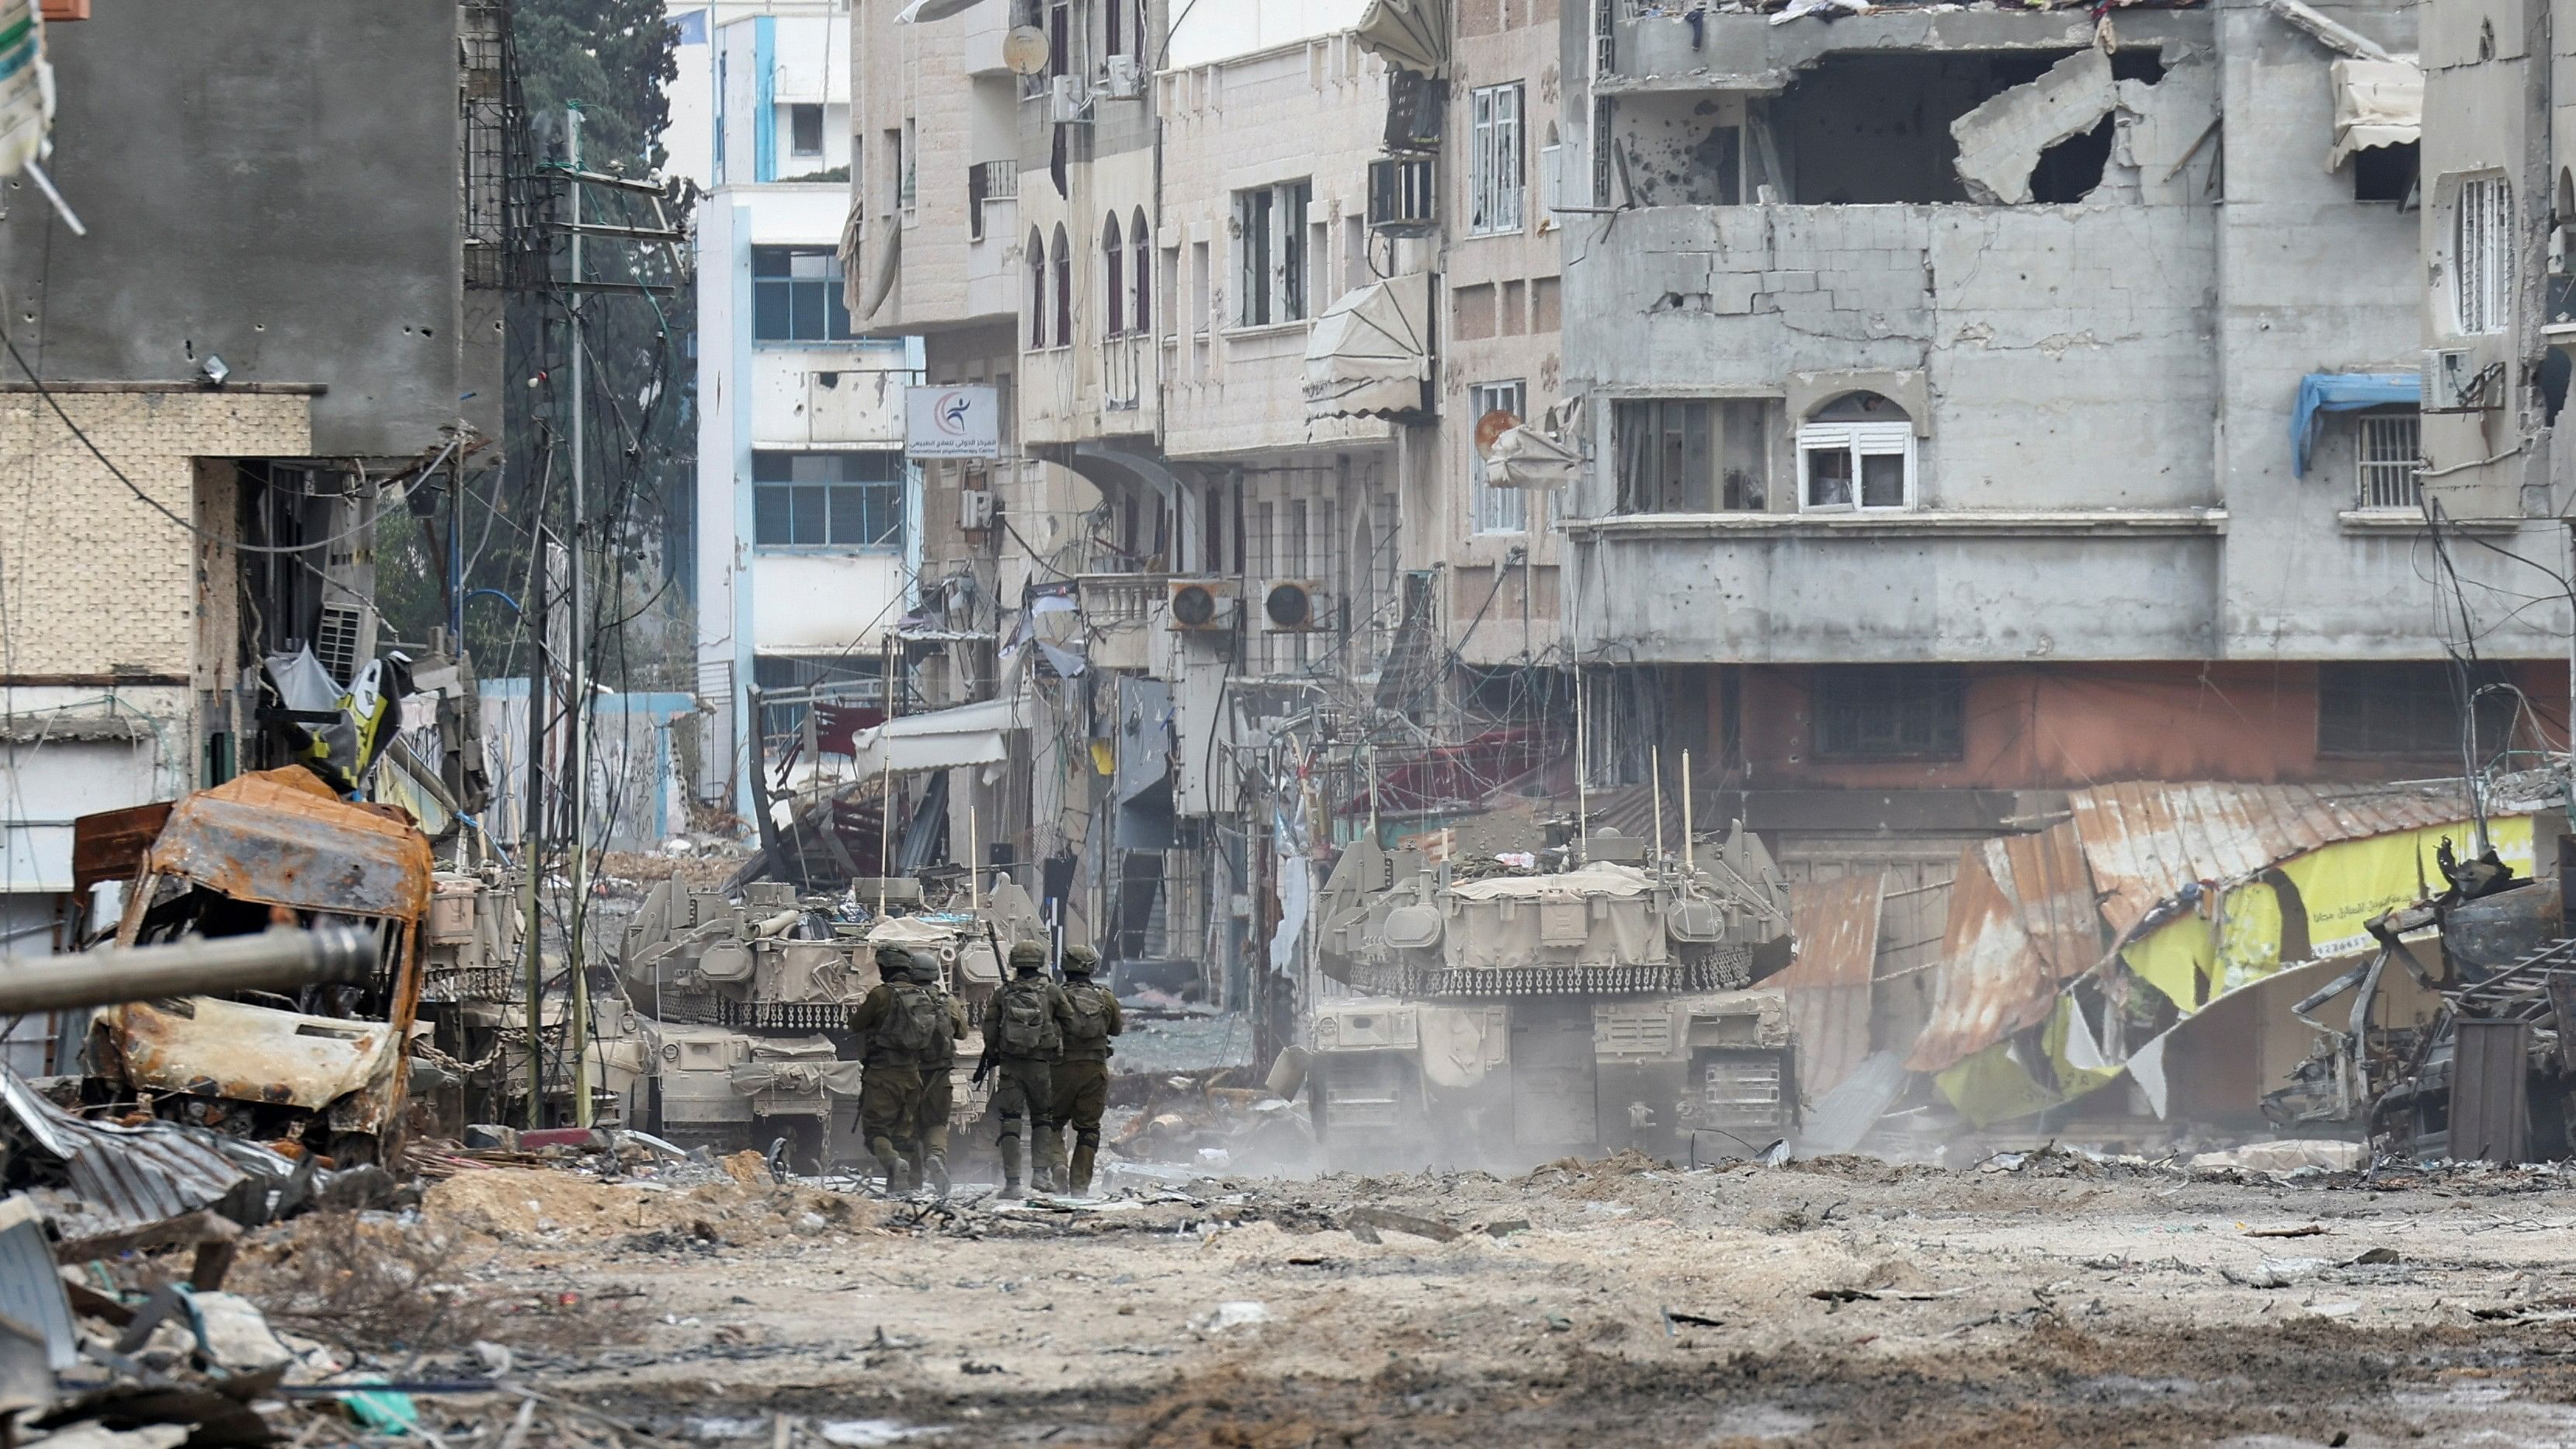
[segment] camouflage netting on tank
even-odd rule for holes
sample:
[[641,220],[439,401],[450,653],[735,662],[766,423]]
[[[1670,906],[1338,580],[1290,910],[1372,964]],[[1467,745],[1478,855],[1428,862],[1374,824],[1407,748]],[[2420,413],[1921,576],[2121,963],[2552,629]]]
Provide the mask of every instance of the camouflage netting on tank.
[[1406,997],[1489,997],[1541,995],[1671,994],[1739,990],[1752,985],[1753,948],[1742,945],[1719,945],[1707,961],[1656,965],[1583,966],[1535,964],[1523,967],[1457,969],[1396,964],[1357,964],[1349,983],[1367,994]]

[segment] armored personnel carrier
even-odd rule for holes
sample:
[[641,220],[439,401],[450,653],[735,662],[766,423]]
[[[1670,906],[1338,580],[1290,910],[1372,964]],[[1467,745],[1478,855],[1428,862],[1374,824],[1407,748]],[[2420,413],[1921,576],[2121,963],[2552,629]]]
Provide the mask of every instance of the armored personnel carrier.
[[[629,1101],[628,1118],[676,1143],[728,1152],[787,1138],[791,1160],[809,1169],[859,1153],[847,1136],[859,1086],[858,1046],[845,1027],[849,1010],[879,982],[874,947],[895,943],[940,962],[948,989],[967,1003],[971,1029],[1003,975],[995,950],[1044,935],[1034,905],[1020,887],[1005,881],[980,897],[980,912],[927,909],[919,881],[860,882],[847,897],[800,897],[786,883],[752,882],[737,901],[721,890],[665,881],[654,886],[623,936],[618,963],[620,982],[651,1065]],[[979,1108],[966,1083],[981,1042],[972,1033],[959,1047],[957,1109],[962,1116]]]
[[1798,1111],[1795,1060],[1782,994],[1756,985],[1788,964],[1792,953],[1787,890],[1761,842],[1738,826],[1721,845],[1683,860],[1651,856],[1640,841],[1607,833],[1554,852],[1553,869],[1433,863],[1419,850],[1389,849],[1365,839],[1343,854],[1319,902],[1318,965],[1325,976],[1358,992],[1310,1004],[1308,1082],[1316,1135],[1334,1166],[1515,1165],[1625,1148],[1692,1160],[1753,1154],[1790,1131]]

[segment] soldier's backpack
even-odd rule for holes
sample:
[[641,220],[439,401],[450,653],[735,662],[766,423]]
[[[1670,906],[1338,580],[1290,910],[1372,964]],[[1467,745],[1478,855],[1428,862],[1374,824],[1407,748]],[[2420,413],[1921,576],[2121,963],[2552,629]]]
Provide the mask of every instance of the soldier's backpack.
[[1109,1039],[1109,1003],[1112,998],[1108,988],[1094,984],[1072,984],[1063,988],[1071,1009],[1071,1026],[1063,1033],[1068,1047],[1097,1048]]
[[997,999],[999,1040],[1005,1054],[1020,1057],[1047,1056],[1062,1045],[1060,1032],[1049,1005],[1046,982],[1041,979],[1024,983],[1016,981],[1004,986]]
[[897,1050],[916,1053],[931,1050],[950,1028],[949,1014],[939,994],[919,985],[893,985],[893,1007],[878,1026],[883,1042]]

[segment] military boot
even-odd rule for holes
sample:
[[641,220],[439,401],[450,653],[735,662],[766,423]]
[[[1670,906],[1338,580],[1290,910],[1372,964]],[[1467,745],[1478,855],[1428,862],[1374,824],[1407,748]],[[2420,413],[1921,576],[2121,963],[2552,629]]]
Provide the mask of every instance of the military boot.
[[1039,1160],[1037,1167],[1037,1180],[1042,1188],[1049,1191],[1064,1191],[1069,1185],[1062,1127],[1049,1126],[1040,1129],[1037,1137]]
[[951,1182],[944,1154],[935,1152],[927,1155],[924,1166],[926,1180],[937,1198],[944,1201],[950,1194]]
[[903,1190],[902,1183],[909,1166],[889,1138],[879,1137],[871,1141],[870,1147],[885,1183],[884,1191],[888,1197],[899,1196]]
[[999,1140],[999,1153],[1004,1170],[1005,1182],[1000,1194],[1000,1198],[1014,1200],[1023,1197],[1020,1142],[1016,1137],[1004,1137]]
[[1070,1165],[1070,1194],[1075,1197],[1089,1197],[1096,1159],[1096,1145],[1088,1141],[1078,1141],[1073,1152]]

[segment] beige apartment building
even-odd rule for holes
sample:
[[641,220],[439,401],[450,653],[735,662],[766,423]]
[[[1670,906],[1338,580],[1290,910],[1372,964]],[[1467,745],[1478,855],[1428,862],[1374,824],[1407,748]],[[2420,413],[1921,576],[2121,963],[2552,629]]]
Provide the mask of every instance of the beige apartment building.
[[1212,996],[1243,989],[1242,963],[1283,914],[1281,873],[1317,834],[1346,828],[1293,781],[1319,767],[1347,771],[1362,751],[1442,749],[1487,728],[1458,701],[1557,647],[1556,556],[1543,492],[1487,486],[1475,433],[1485,415],[1546,416],[1560,378],[1557,227],[1546,186],[1558,86],[1554,5],[1508,0],[1402,8],[1413,33],[1363,34],[1363,0],[1168,9],[1160,0],[934,0],[897,12],[865,10],[855,26],[853,209],[844,258],[854,317],[870,335],[920,337],[930,384],[991,384],[1003,412],[1001,457],[924,465],[921,621],[910,652],[933,697],[961,704],[1024,690],[1029,769],[956,771],[947,783],[952,858],[959,858],[961,801],[1011,861],[1062,886],[1069,931],[1104,941],[1113,959],[1194,963]]

